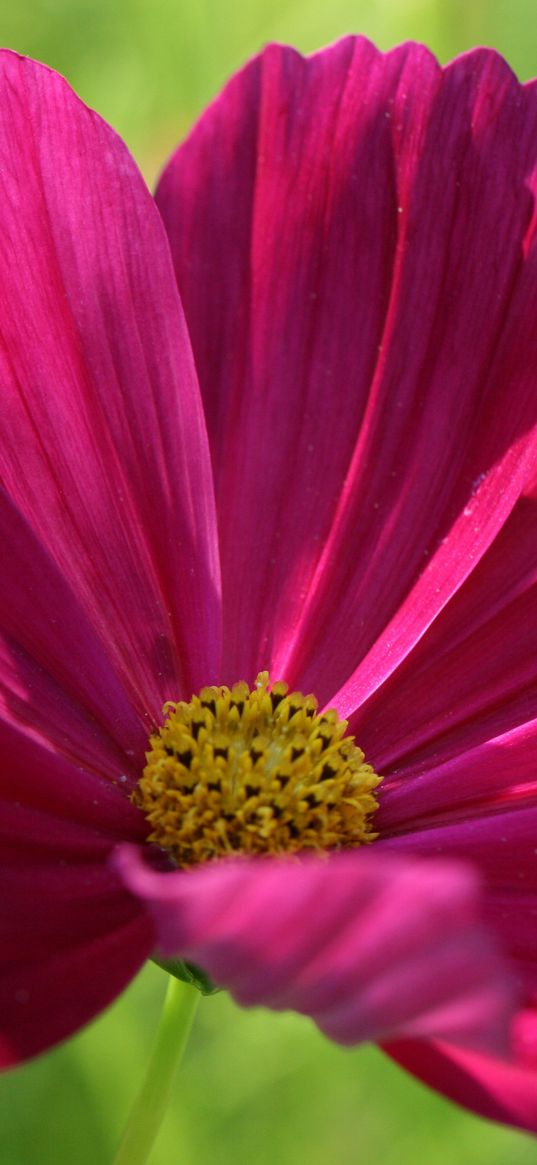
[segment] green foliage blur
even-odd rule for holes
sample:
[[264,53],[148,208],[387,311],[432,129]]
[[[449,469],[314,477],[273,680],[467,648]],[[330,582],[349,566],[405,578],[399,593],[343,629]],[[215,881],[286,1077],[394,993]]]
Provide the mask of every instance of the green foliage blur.
[[[62,72],[86,101],[100,111],[126,139],[150,182],[202,107],[234,69],[269,40],[282,40],[309,52],[347,32],[364,32],[384,48],[408,37],[425,41],[443,61],[479,42],[500,49],[523,80],[537,74],[537,25],[534,0],[289,0],[35,0],[21,0],[8,6],[5,0],[0,18],[0,40],[6,45],[45,61]],[[203,1001],[169,1114],[151,1158],[152,1165],[407,1165],[432,1160],[438,1165],[529,1165],[537,1159],[533,1140],[469,1116],[408,1078],[375,1049],[341,1050],[322,1038],[310,1023],[295,1016],[240,1011],[223,994]],[[142,1076],[165,987],[165,974],[150,963],[115,1006],[74,1040],[0,1081],[0,1161],[5,1165],[107,1165]]]
[[[174,1097],[150,1160],[151,1165],[421,1165],[535,1165],[535,1142],[524,1135],[478,1120],[431,1093],[394,1066],[374,1047],[347,1051],[326,1041],[308,1020],[294,1015],[240,1010],[223,994],[203,999],[175,1089]],[[3,1165],[109,1165],[127,1114],[143,1076],[166,985],[166,974],[150,963],[124,995],[106,1014],[66,1045],[0,1080],[0,1160]]]
[[87,103],[97,109],[125,138],[150,181],[195,117],[233,71],[271,39],[290,43],[308,53],[350,32],[362,32],[384,49],[408,38],[425,42],[444,61],[478,43],[494,46],[503,53],[522,80],[537,74],[537,27],[535,0],[115,0],[4,0],[0,4],[0,42],[45,62],[64,74]]

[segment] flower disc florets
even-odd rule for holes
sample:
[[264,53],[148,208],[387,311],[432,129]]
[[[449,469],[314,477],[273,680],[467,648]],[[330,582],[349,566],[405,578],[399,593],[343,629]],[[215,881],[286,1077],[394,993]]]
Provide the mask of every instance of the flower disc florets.
[[144,811],[152,829],[149,839],[170,852],[179,867],[233,854],[270,854],[358,846],[376,838],[369,821],[378,804],[373,792],[380,780],[352,738],[344,735],[348,725],[331,708],[318,715],[316,697],[288,691],[286,683],[278,682],[269,687],[268,672],[260,674],[252,691],[244,681],[230,687],[206,687],[189,702],[167,703],[164,707],[166,719],[160,731],[151,737],[147,763],[134,796],[135,803]]

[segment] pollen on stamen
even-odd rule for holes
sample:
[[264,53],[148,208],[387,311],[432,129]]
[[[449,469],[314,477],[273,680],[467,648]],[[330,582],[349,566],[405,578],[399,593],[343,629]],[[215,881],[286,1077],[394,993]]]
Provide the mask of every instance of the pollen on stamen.
[[223,686],[206,687],[189,702],[169,702],[164,706],[165,724],[151,737],[144,770],[132,799],[145,814],[152,830],[148,839],[169,852],[180,868],[234,854],[280,854],[311,850],[324,851],[361,845],[375,840],[371,819],[378,806],[374,791],[381,781],[352,737],[345,735],[348,725],[332,708],[319,713],[316,697],[290,691],[284,681],[270,684],[268,672],[261,672],[252,690],[243,680],[230,688]]

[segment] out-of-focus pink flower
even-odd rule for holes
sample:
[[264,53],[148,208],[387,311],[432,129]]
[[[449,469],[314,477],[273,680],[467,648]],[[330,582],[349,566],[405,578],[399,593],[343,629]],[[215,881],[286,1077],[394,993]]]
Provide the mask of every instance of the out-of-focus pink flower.
[[[197,963],[244,1003],[302,1010],[341,1043],[375,1038],[408,1069],[479,1113],[537,1131],[537,458],[537,250],[535,239],[537,96],[534,85],[520,86],[496,53],[477,50],[442,70],[424,48],[410,44],[383,56],[364,40],[348,39],[306,61],[290,49],[271,47],[230,83],[168,165],[153,201],[123,145],[53,72],[3,52],[0,79],[0,439],[2,575],[0,594],[1,775],[0,1050],[7,1066],[70,1034],[118,993],[149,954],[176,955]],[[185,871],[158,871],[143,814],[129,800],[143,769],[147,740],[167,699],[188,699],[205,684],[231,684],[265,669],[345,716],[368,760],[382,776],[374,844],[319,859],[256,858],[206,863]]]

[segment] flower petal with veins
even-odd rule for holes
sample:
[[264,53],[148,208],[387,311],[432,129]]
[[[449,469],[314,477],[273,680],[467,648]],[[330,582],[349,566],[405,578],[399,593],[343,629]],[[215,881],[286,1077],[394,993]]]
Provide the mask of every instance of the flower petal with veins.
[[[537,88],[520,85],[498,54],[482,49],[441,68],[426,49],[411,43],[384,55],[362,38],[349,38],[310,58],[272,45],[232,80],[167,166],[154,202],[122,143],[55,73],[7,51],[0,53],[0,532],[3,550],[0,596],[0,854],[0,1056],[11,1065],[66,1037],[113,998],[152,951],[198,962],[242,1003],[300,1010],[342,1044],[374,1038],[416,1074],[478,1112],[537,1131],[535,1032],[537,997],[537,807],[535,653],[536,290]],[[234,684],[269,669],[273,677],[338,708],[381,782],[372,844],[313,858],[225,859],[178,872],[147,842],[149,825],[130,799],[165,700],[188,700],[206,684]]]

